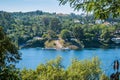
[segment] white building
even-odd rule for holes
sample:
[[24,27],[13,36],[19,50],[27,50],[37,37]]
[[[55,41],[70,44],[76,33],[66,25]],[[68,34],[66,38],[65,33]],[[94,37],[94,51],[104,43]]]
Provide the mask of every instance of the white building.
[[120,38],[112,38],[111,40],[117,44],[119,44],[120,42]]

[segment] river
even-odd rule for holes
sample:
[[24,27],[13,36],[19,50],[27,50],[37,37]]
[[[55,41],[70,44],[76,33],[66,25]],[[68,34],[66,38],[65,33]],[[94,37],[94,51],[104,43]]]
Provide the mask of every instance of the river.
[[89,49],[75,50],[47,50],[39,48],[30,48],[26,49],[21,49],[20,51],[22,54],[22,59],[17,65],[18,68],[22,69],[26,67],[28,69],[35,69],[39,64],[43,63],[43,64],[52,59],[54,59],[58,56],[61,56],[62,58],[62,63],[65,68],[66,68],[71,64],[71,60],[74,58],[76,58],[80,60],[89,59],[90,59],[96,56],[100,59],[101,63],[101,67],[103,71],[109,75],[109,73],[110,75],[112,71],[113,73],[113,64],[114,60],[118,59],[120,62],[120,48],[109,49],[93,48]]

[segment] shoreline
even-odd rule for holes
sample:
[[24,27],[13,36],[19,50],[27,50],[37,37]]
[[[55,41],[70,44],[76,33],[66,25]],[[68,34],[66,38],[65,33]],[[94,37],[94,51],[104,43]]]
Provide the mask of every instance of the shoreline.
[[88,47],[79,49],[75,49],[65,48],[58,48],[60,49],[56,48],[50,48],[38,47],[22,47],[19,49],[25,49],[34,48],[44,50],[77,50],[90,49],[115,49],[120,48],[120,46],[114,46],[112,47],[113,46],[105,48],[101,47]]

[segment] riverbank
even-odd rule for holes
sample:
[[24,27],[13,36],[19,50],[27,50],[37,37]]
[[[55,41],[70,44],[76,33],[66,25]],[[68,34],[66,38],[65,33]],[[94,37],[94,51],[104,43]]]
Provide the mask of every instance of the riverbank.
[[[119,44],[111,44],[103,45],[99,45],[95,43],[85,43],[84,41],[85,45],[82,45],[84,44],[78,41],[71,41],[57,40],[49,40],[45,41],[47,40],[41,40],[43,41],[39,40],[38,40],[36,41],[30,42],[26,44],[20,46],[20,49],[27,48],[34,48],[38,47],[44,49],[60,50],[78,50],[88,48],[100,48],[104,49],[115,48],[119,48],[120,46]],[[94,46],[89,45],[91,44],[94,44]]]

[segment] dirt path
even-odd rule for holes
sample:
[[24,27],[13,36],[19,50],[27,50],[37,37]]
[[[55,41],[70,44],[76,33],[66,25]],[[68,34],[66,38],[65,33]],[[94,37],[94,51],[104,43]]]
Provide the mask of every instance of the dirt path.
[[56,39],[55,43],[57,48],[60,49],[63,47],[58,39],[57,41]]

